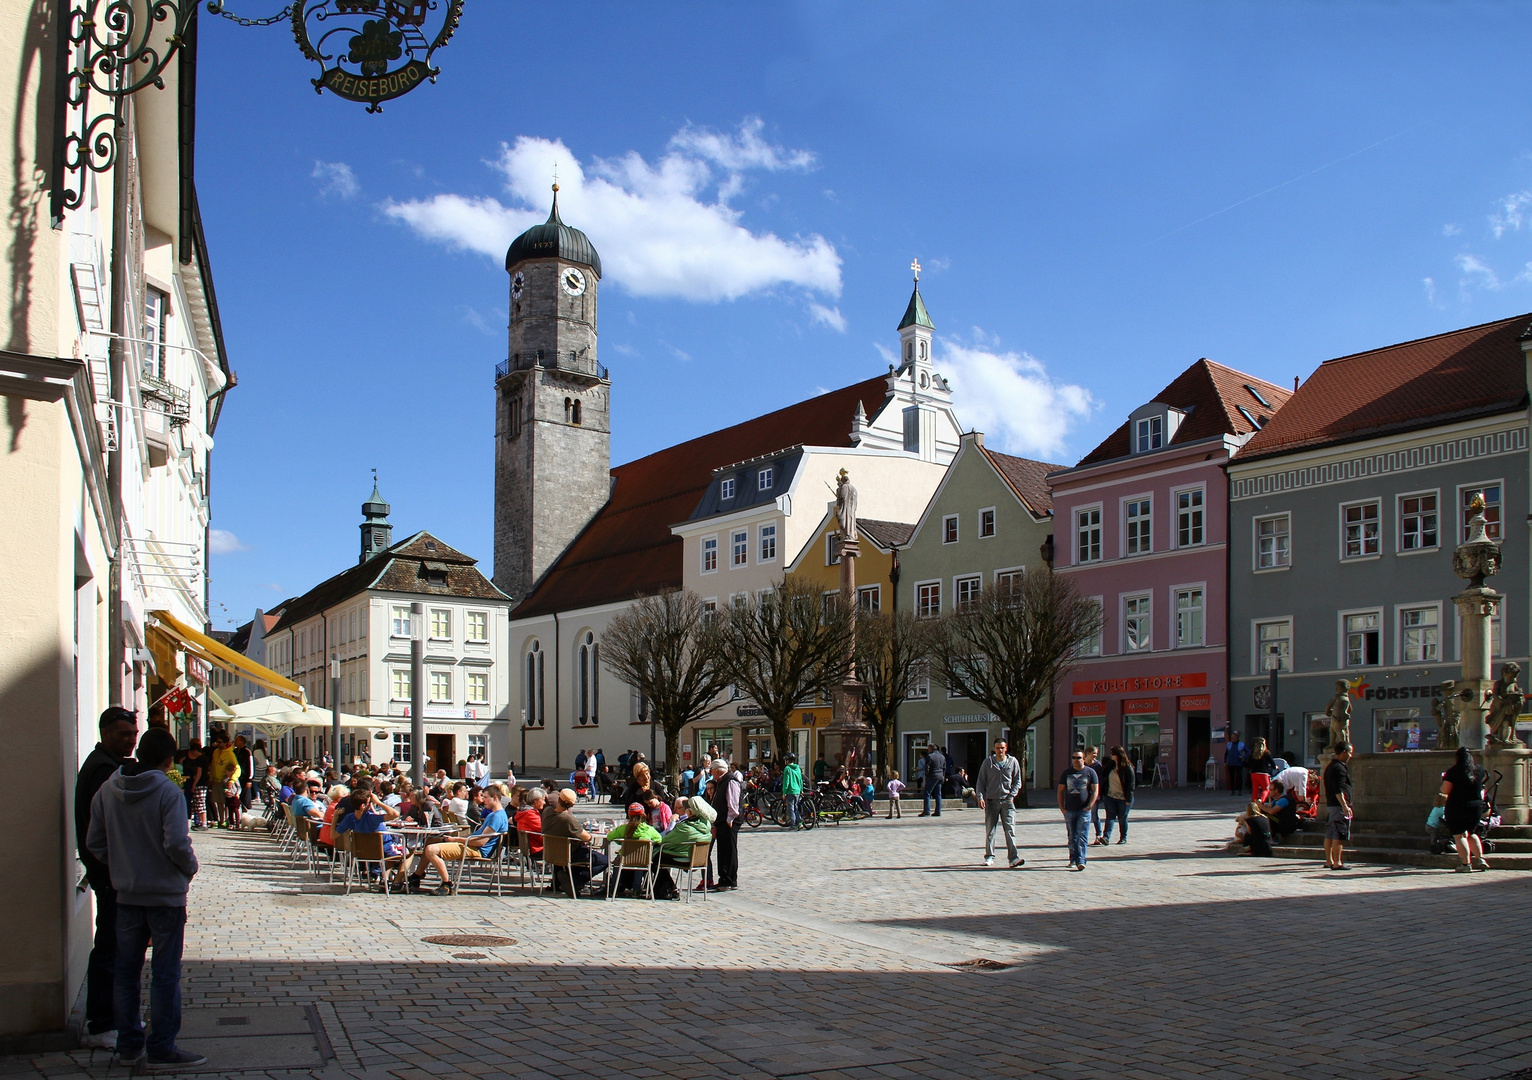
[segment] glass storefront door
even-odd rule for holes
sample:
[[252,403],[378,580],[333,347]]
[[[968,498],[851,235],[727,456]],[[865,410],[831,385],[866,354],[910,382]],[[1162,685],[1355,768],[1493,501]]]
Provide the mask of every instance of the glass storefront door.
[[1105,738],[1105,718],[1075,718],[1072,722],[1072,750],[1082,750],[1089,745],[1102,749]]
[[1157,715],[1136,714],[1124,718],[1124,735],[1125,747],[1135,767],[1139,782],[1152,782],[1155,775],[1155,767],[1158,760],[1160,727]]

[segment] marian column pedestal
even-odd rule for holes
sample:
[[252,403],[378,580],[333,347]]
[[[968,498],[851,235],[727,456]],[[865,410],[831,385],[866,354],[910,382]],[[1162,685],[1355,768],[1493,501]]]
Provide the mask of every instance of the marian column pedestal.
[[850,483],[846,470],[842,469],[838,477],[835,513],[839,527],[840,580],[840,597],[850,608],[853,628],[848,651],[849,665],[847,679],[832,691],[832,720],[823,733],[825,759],[833,765],[845,765],[854,777],[870,773],[872,728],[862,719],[862,683],[858,680],[855,659],[855,621],[857,610],[856,562],[860,552],[856,514],[857,492]]

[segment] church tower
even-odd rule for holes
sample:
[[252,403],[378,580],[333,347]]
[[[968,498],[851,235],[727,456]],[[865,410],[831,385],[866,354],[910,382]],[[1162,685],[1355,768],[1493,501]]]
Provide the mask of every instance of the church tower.
[[610,493],[610,381],[597,360],[597,297],[601,268],[599,256],[584,233],[565,225],[559,216],[556,183],[549,220],[526,231],[511,244],[505,260],[510,282],[508,357],[497,369],[496,402],[495,584],[519,603],[607,501]]
[[368,500],[362,504],[363,522],[360,527],[361,539],[359,563],[387,549],[392,543],[392,527],[388,520],[391,508],[381,495],[375,475],[374,489]]

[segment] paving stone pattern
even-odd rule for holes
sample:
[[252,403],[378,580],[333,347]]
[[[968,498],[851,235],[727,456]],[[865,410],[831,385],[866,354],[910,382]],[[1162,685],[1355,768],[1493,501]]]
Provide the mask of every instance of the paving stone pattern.
[[[1040,807],[1017,814],[1026,869],[983,868],[981,814],[952,808],[939,819],[872,820],[799,834],[745,830],[740,891],[688,902],[574,901],[521,894],[395,897],[338,891],[281,859],[265,836],[213,833],[196,838],[203,869],[192,891],[185,957],[188,1034],[208,1032],[209,1073],[239,1077],[645,1077],[717,1078],[1084,1077],[1499,1078],[1532,1067],[1532,944],[1522,928],[1532,875],[1370,867],[1334,874],[1311,863],[1258,860],[1225,855],[1235,800],[1207,792],[1143,792],[1127,845],[1093,849],[1085,873],[1068,873],[1059,813]],[[106,1078],[108,1054],[85,1052],[0,1060],[5,1075]],[[466,961],[421,938],[449,933],[507,936],[517,941]],[[999,971],[949,967],[977,958],[1008,965]],[[304,1008],[318,1036],[294,1022]],[[225,1027],[220,1015],[254,1018]]]

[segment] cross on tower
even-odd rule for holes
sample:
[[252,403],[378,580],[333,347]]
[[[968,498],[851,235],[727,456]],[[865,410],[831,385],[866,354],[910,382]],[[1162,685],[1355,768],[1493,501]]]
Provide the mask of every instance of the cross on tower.
[[914,274],[914,280],[918,283],[920,275],[921,267],[917,259],[912,260],[910,267]]

